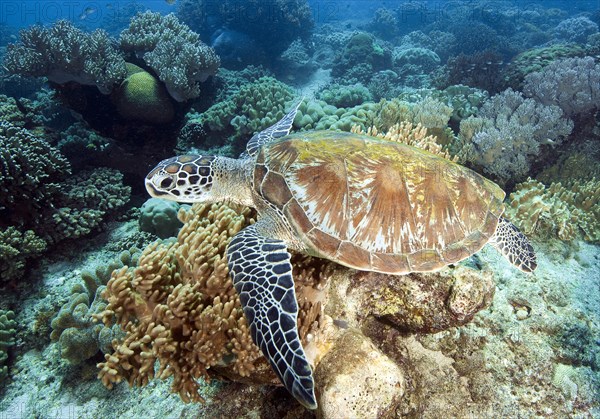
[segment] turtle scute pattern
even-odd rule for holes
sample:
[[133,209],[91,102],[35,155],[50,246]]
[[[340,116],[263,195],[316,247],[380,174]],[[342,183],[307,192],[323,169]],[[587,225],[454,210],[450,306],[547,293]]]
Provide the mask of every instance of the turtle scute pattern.
[[432,154],[407,145],[352,133],[318,132],[294,134],[262,148],[258,155],[253,180],[255,191],[281,210],[303,239],[312,254],[324,257],[357,269],[400,274],[417,271],[433,271],[466,258],[481,249],[493,235],[503,210],[504,193],[498,186],[469,169]]

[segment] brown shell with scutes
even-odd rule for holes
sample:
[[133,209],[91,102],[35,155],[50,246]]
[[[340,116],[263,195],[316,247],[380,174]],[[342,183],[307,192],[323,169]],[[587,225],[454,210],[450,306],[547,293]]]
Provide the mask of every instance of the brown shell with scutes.
[[258,154],[253,176],[253,187],[256,193],[281,212],[311,254],[329,259],[356,269],[398,274],[433,271],[466,258],[480,250],[494,234],[503,209],[504,193],[500,187],[469,169],[425,151],[403,144],[352,133],[317,131],[296,133],[262,147]]

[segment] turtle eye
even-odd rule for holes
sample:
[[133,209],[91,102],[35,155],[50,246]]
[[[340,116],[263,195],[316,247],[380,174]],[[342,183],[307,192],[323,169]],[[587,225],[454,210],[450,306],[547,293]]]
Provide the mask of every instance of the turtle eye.
[[173,186],[173,179],[172,179],[169,177],[164,177],[160,182],[160,187],[164,189],[167,189]]

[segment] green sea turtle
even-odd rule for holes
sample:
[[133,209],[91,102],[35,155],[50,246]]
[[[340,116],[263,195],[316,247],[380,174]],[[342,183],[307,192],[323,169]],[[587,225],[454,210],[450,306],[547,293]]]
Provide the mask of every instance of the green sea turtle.
[[239,159],[216,156],[186,155],[164,160],[148,174],[144,184],[151,196],[187,203],[221,201],[231,201],[256,208],[259,216],[258,221],[240,231],[231,241],[227,250],[228,266],[254,341],[289,392],[308,409],[317,408],[312,372],[299,339],[297,328],[298,306],[295,295],[289,249],[330,260],[355,269],[393,274],[434,271],[458,262],[477,252],[487,243],[491,244],[519,269],[529,273],[536,268],[536,257],[528,240],[514,225],[502,217],[504,193],[500,187],[471,170],[430,153],[407,145],[358,134],[327,131],[301,132],[289,135],[297,107],[275,125],[253,136]]

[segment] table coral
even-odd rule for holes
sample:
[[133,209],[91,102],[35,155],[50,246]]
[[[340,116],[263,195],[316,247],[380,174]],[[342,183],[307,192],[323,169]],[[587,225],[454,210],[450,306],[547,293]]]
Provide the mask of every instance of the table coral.
[[147,12],[137,14],[132,20],[129,27],[122,32],[120,37],[121,47],[126,51],[131,51],[142,56],[147,65],[151,67],[165,85],[170,95],[177,101],[183,101],[198,97],[200,93],[199,83],[204,82],[210,76],[215,74],[220,64],[220,59],[213,50],[201,41],[197,33],[191,31],[187,25],[181,23],[173,13],[163,17],[160,13]]
[[66,20],[60,20],[48,29],[37,25],[20,32],[20,42],[9,45],[4,60],[4,65],[10,73],[28,76],[45,76],[51,81],[59,84],[74,81],[80,84],[96,86],[103,94],[108,94],[116,84],[125,78],[126,74],[125,62],[105,31],[98,29],[89,34],[82,31]]

